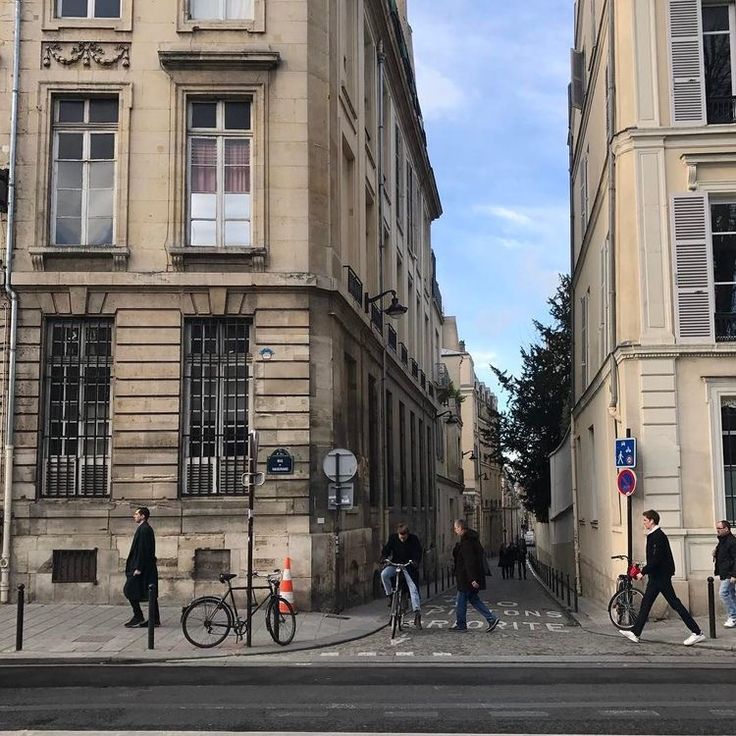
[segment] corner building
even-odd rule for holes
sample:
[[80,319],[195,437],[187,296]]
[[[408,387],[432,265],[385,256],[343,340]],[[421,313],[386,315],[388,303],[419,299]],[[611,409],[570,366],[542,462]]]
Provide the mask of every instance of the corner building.
[[[17,295],[16,377],[11,382],[13,305],[8,298],[3,317],[3,413],[13,410],[13,434],[3,429],[5,456],[2,595],[24,582],[33,601],[121,601],[125,559],[132,534],[131,510],[148,505],[157,537],[161,599],[178,603],[212,587],[219,571],[245,571],[247,501],[241,481],[251,428],[259,433],[258,471],[266,472],[272,451],[284,448],[293,458],[293,473],[272,474],[256,489],[254,567],[270,571],[291,556],[297,608],[341,608],[374,595],[380,546],[393,523],[405,518],[430,547],[435,539],[435,393],[432,368],[438,361],[442,315],[429,227],[441,211],[417,99],[405,3],[392,0],[160,0],[22,0],[16,166],[10,166],[16,193],[10,282]],[[3,69],[0,78],[0,166],[7,166],[12,123],[13,0],[0,0]],[[333,447],[350,448],[359,460],[352,509],[330,511],[322,460]],[[409,309],[396,323],[384,313],[393,296]]]
[[583,593],[604,600],[612,591],[621,565],[609,557],[626,551],[626,504],[616,489],[613,442],[629,430],[639,441],[638,487],[633,497],[634,558],[645,554],[640,514],[649,507],[659,511],[673,548],[677,570],[674,587],[699,615],[706,611],[705,578],[711,574],[715,519],[735,521],[736,411],[736,239],[736,71],[733,67],[736,33],[736,6],[727,0],[629,0],[621,2],[582,0],[576,4],[571,105],[572,266],[574,295],[574,406],[571,439],[578,561]]

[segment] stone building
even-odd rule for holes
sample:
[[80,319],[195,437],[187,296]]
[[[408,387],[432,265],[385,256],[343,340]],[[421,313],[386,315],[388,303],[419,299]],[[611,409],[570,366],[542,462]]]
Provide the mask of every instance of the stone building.
[[572,266],[574,310],[574,407],[571,434],[577,561],[584,594],[606,599],[622,566],[609,558],[627,548],[626,502],[616,490],[613,443],[629,429],[638,442],[638,486],[632,498],[634,557],[645,553],[640,514],[651,507],[659,511],[673,548],[677,570],[674,586],[684,601],[703,613],[717,518],[736,521],[736,489],[733,470],[736,463],[736,298],[734,251],[736,224],[736,76],[732,67],[736,45],[736,10],[732,0],[634,0],[627,2],[579,0],[576,4],[571,103]]
[[[441,211],[417,97],[405,0],[157,0],[0,0],[3,65],[0,71],[0,155],[11,170],[11,216],[6,232],[8,300],[3,309],[3,373],[4,457],[2,599],[21,581],[35,600],[120,601],[134,507],[148,505],[157,537],[162,599],[181,602],[212,586],[216,572],[246,570],[246,499],[242,482],[250,430],[259,436],[258,470],[267,474],[255,497],[255,568],[272,569],[291,556],[297,608],[340,608],[373,595],[380,546],[394,522],[405,518],[431,546],[436,532],[435,438],[437,405],[431,370],[438,361],[442,315],[429,227]],[[330,510],[322,459],[335,446],[350,449],[359,460],[351,509]],[[18,96],[13,95],[13,47],[19,47]],[[20,9],[19,37],[11,20]]]

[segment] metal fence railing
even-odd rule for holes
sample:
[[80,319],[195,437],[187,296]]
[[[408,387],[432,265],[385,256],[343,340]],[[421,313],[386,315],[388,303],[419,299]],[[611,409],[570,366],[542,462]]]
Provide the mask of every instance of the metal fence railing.
[[550,593],[569,609],[578,612],[578,590],[577,581],[574,576],[557,569],[539,560],[533,553],[529,553],[528,556],[529,563],[533,571],[540,581],[546,586]]

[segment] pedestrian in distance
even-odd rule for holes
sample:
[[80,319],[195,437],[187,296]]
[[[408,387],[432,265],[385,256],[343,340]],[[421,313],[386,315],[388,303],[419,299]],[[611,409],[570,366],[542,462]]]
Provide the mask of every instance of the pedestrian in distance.
[[[396,533],[390,535],[381,552],[382,557],[392,562],[402,564],[412,564],[404,572],[404,576],[408,589],[414,615],[414,624],[416,628],[421,628],[421,604],[418,580],[419,565],[421,561],[423,552],[422,545],[418,537],[410,532],[408,524],[401,522],[396,526]],[[381,579],[387,598],[392,595],[393,578],[397,575],[397,569],[388,564],[381,572]]]
[[457,586],[456,605],[456,621],[451,630],[459,632],[467,631],[467,604],[470,603],[487,621],[486,632],[492,632],[498,624],[499,619],[486,605],[479,597],[479,591],[484,590],[486,586],[483,560],[485,553],[480,541],[478,533],[468,527],[467,522],[463,519],[457,519],[454,523],[454,532],[459,538],[453,550],[453,554]]
[[[150,584],[158,587],[158,577],[155,548],[155,534],[149,523],[150,511],[145,507],[138,507],[133,514],[133,518],[137,526],[126,562],[126,582],[124,588],[124,594],[130,603],[133,610],[133,617],[123,625],[129,628],[147,626],[140,603],[148,600]],[[154,607],[154,623],[157,627],[161,624],[157,598]]]
[[621,634],[632,641],[638,643],[652,607],[660,592],[669,605],[679,615],[692,634],[683,642],[685,646],[691,646],[704,641],[706,637],[687,609],[677,596],[672,585],[672,578],[675,573],[675,564],[668,538],[659,525],[660,517],[657,511],[650,510],[643,512],[643,525],[646,535],[646,563],[635,579],[641,579],[643,575],[648,575],[648,580],[637,620],[631,631],[620,630]]
[[723,520],[717,522],[715,527],[718,538],[718,545],[713,549],[714,569],[714,574],[720,578],[720,596],[726,610],[727,617],[723,625],[727,628],[736,628],[736,537],[733,535],[729,521]]
[[517,538],[517,560],[519,579],[523,578],[526,579],[527,573],[526,569],[527,549],[527,545],[523,538]]
[[511,580],[514,578],[517,564],[518,552],[518,546],[512,541],[507,548],[507,553],[506,562],[508,570],[508,576]]
[[499,554],[498,567],[500,567],[502,571],[502,578],[506,579],[508,574],[507,563],[507,547],[505,543],[502,543],[499,549]]

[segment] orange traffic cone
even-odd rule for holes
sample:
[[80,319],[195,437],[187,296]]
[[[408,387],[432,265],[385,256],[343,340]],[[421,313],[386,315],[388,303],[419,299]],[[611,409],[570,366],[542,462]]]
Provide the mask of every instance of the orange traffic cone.
[[[280,596],[290,603],[294,612],[295,613],[293,586],[291,570],[291,562],[290,557],[286,557],[284,561],[284,569],[283,569],[279,592]],[[280,612],[284,613],[288,613],[287,607],[282,603],[280,603]]]

